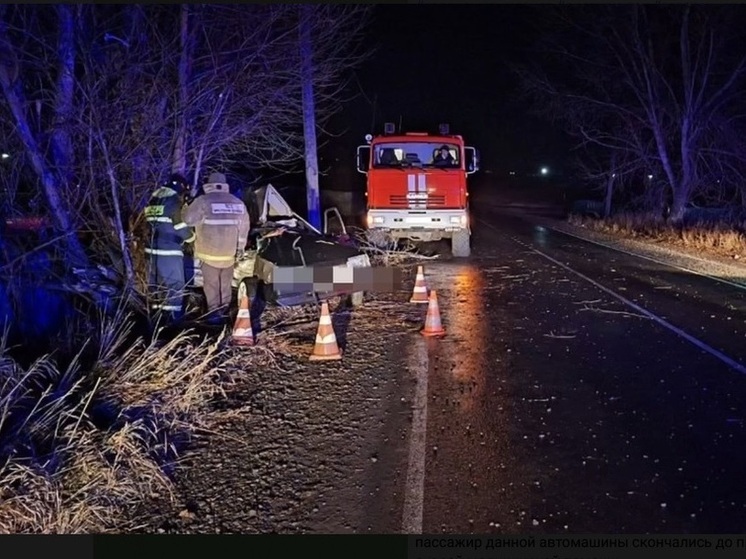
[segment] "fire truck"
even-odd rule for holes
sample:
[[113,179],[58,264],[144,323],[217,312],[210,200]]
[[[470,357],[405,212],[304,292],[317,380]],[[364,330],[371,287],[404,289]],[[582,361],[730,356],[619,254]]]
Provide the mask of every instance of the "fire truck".
[[438,134],[423,132],[396,133],[394,123],[385,123],[384,134],[374,137],[369,133],[365,138],[367,144],[357,147],[357,171],[367,175],[367,223],[369,238],[381,240],[387,237],[397,240],[406,239],[413,241],[435,241],[450,238],[453,257],[466,257],[470,256],[470,227],[467,176],[479,170],[476,148],[465,146],[462,136],[450,134],[448,124],[440,124]]

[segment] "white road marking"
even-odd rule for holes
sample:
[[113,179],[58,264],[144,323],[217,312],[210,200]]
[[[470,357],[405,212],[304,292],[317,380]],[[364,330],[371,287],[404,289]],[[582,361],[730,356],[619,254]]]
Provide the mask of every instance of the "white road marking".
[[546,254],[531,247],[519,241],[516,241],[543,257],[568,271],[573,273],[588,282],[654,321],[706,352],[719,359],[740,373],[746,375],[746,367],[725,354],[679,328],[645,308],[629,300],[608,288]]
[[[722,352],[714,348],[677,327],[652,312],[622,296],[592,279],[577,271],[565,264],[521,241],[513,238],[513,241],[527,248],[533,252],[552,262],[558,266],[572,273],[642,314],[686,340],[702,350],[720,360],[738,372],[746,375],[746,366],[736,361]],[[485,221],[479,220],[493,230],[498,231],[496,227]]]
[[[549,226],[545,226],[559,233],[590,243],[635,257],[643,259],[675,269],[701,276],[716,281],[744,290],[746,290],[746,284],[739,283],[705,273],[682,266],[666,262],[649,256],[638,254],[595,240],[590,239]],[[700,261],[708,264],[707,260],[693,256],[686,255],[685,257],[693,260]]]
[[427,427],[428,377],[429,363],[427,347],[427,341],[418,335],[414,345],[414,351],[410,352],[408,367],[415,375],[417,381],[413,406],[413,415],[409,446],[409,455],[402,526],[402,532],[408,534],[423,534],[423,514]]

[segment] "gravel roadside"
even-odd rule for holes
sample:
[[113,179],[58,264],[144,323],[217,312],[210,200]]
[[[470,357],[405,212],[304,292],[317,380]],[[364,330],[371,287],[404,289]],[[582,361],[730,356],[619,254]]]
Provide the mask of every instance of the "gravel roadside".
[[[229,371],[228,398],[209,420],[210,428],[189,451],[176,479],[174,501],[158,505],[140,531],[146,533],[368,533],[397,532],[401,518],[401,490],[406,467],[411,398],[415,382],[404,365],[409,340],[422,327],[424,308],[406,303],[411,293],[404,291],[372,297],[361,307],[352,310],[334,301],[330,306],[338,342],[344,353],[341,361],[309,363],[318,322],[318,310],[312,307],[300,312],[292,322],[265,334],[262,344],[274,352],[274,362],[265,367]],[[403,287],[411,285],[411,270],[407,270]]]

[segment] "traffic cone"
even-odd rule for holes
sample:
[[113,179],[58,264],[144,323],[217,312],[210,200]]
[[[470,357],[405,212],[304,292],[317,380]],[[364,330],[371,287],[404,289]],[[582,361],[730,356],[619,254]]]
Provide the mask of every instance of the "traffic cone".
[[441,323],[436,291],[432,290],[429,297],[428,306],[424,329],[420,332],[425,336],[430,337],[444,336],[446,332]]
[[418,266],[415,283],[412,296],[409,303],[428,303],[428,292],[424,277],[423,266]]
[[239,345],[246,346],[255,344],[250,316],[250,301],[248,296],[245,292],[243,293],[239,289],[239,308],[237,316],[233,329],[231,341],[234,345]]
[[338,360],[342,357],[337,342],[327,302],[323,302],[321,308],[321,314],[313,352],[308,359],[311,361],[334,360]]

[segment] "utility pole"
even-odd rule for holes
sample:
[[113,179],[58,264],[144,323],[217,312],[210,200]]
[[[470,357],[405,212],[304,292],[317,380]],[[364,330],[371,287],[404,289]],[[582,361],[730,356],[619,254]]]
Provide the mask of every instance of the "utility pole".
[[299,9],[300,50],[302,91],[303,127],[304,127],[306,191],[309,223],[319,230],[321,229],[321,214],[320,210],[317,149],[313,84],[313,47],[311,33],[312,20],[315,7],[310,4],[304,4]]

